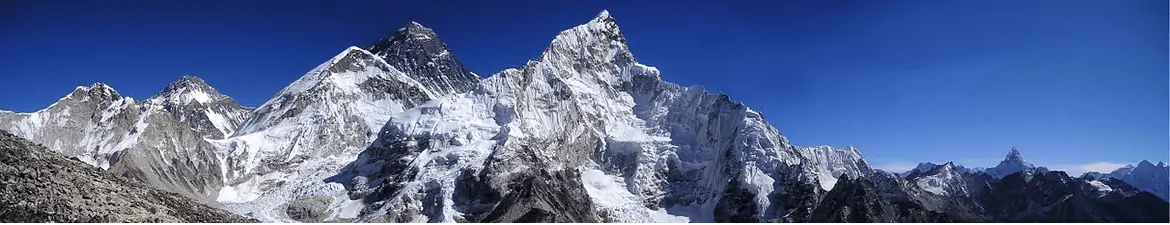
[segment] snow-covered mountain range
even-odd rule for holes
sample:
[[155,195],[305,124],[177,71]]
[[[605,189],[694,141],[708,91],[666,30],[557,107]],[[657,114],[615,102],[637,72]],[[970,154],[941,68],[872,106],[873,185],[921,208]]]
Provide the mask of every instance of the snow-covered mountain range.
[[1125,182],[1141,190],[1153,193],[1164,200],[1168,200],[1170,196],[1170,182],[1166,182],[1170,177],[1170,167],[1164,162],[1160,162],[1156,165],[1146,160],[1141,160],[1137,166],[1127,165],[1107,174],[1092,172],[1086,173],[1081,177],[1096,179],[1117,179]]
[[[1027,163],[1014,147],[1002,163],[990,169],[971,169],[950,163],[924,163],[902,175],[872,168],[856,147],[795,146],[759,113],[726,95],[668,82],[669,74],[636,60],[614,18],[605,10],[592,19],[556,34],[540,57],[482,79],[466,69],[434,31],[414,21],[365,48],[349,47],[298,78],[256,109],[242,107],[198,78],[185,76],[144,102],[124,97],[103,83],[80,88],[47,108],[31,113],[0,112],[0,128],[116,174],[137,179],[159,188],[220,205],[229,211],[270,222],[884,222],[1047,221],[1166,221],[1169,202],[1139,190],[1167,191],[1166,165],[1139,165],[1129,170],[1076,178]],[[1102,205],[1144,208],[1130,213],[1108,211]],[[1069,211],[1092,212],[1092,216],[1066,215]]]
[[232,133],[251,110],[238,104],[229,97],[221,94],[197,77],[184,76],[147,100],[141,101],[122,96],[111,87],[101,83],[79,87],[47,108],[30,113],[0,112],[0,128],[92,165],[123,176],[136,178],[156,187],[199,199],[217,193],[225,178],[219,174],[206,171],[222,171],[221,156],[206,140],[210,138],[221,138]]

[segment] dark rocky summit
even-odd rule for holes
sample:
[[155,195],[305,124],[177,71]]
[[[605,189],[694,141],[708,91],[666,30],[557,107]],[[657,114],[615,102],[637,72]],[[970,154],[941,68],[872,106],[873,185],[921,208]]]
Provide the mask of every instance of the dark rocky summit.
[[246,218],[211,207],[173,193],[157,190],[136,182],[103,172],[99,169],[49,150],[43,146],[18,137],[5,131],[0,131],[0,222],[255,222]]
[[476,86],[480,79],[477,75],[471,72],[453,55],[444,42],[442,42],[432,30],[416,22],[412,22],[406,26],[397,30],[387,37],[376,42],[367,48],[372,53],[384,59],[387,63],[440,94],[458,93],[467,92]]

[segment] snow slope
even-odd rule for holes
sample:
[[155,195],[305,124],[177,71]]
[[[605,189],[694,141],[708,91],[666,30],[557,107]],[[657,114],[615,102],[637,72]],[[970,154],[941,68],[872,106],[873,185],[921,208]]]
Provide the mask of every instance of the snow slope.
[[[227,206],[233,211],[254,216],[269,221],[289,221],[284,211],[287,204],[299,198],[345,197],[339,184],[322,182],[326,178],[335,174],[347,162],[355,160],[358,152],[368,146],[392,113],[411,108],[436,97],[434,93],[374,55],[357,47],[351,47],[312,70],[280,91],[277,95],[255,110],[250,117],[233,136],[222,140],[211,140],[225,157],[220,159],[225,168],[221,173],[229,182],[218,191],[218,202],[237,203]],[[344,198],[333,199],[330,204],[346,204]],[[338,219],[347,215],[336,215]]]

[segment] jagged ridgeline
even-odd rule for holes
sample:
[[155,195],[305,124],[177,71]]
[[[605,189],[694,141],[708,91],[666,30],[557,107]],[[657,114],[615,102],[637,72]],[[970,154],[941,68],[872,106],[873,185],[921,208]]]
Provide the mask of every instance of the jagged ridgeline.
[[[413,21],[365,48],[349,47],[301,76],[256,109],[244,108],[197,78],[184,77],[147,101],[134,101],[101,84],[80,88],[50,107],[33,113],[0,113],[0,128],[112,173],[216,205],[231,212],[269,222],[1167,222],[1170,203],[1150,192],[1167,189],[1155,182],[1165,165],[1141,165],[1126,171],[1075,177],[1026,163],[1018,150],[1012,149],[1004,161],[992,169],[970,169],[952,163],[926,164],[902,174],[872,169],[856,147],[795,147],[758,112],[726,95],[709,92],[698,86],[685,87],[666,81],[662,72],[635,59],[614,17],[604,11],[592,19],[556,34],[538,58],[483,78],[467,70],[433,30]],[[1152,185],[1147,188],[1130,185],[1139,181]]]
[[79,87],[48,107],[31,113],[0,112],[0,128],[92,165],[122,176],[135,178],[156,187],[197,199],[204,199],[216,193],[223,182],[221,163],[223,157],[206,140],[230,136],[251,110],[238,104],[228,96],[223,95],[197,77],[183,76],[146,101],[137,101],[133,98],[122,96],[110,86],[98,82],[88,87]]

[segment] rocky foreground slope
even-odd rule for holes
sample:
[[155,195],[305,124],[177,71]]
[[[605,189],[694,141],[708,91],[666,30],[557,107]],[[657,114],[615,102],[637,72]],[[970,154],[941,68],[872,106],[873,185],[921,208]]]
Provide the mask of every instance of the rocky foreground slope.
[[0,131],[0,222],[255,222],[253,220],[205,205],[177,194],[157,190],[136,182],[109,174],[75,159],[67,158],[59,153],[48,150],[43,146],[18,137],[5,131]]

